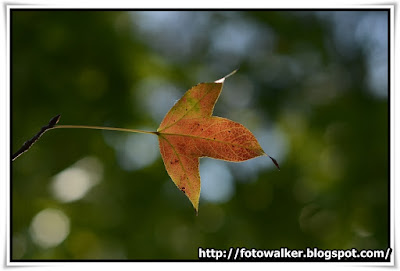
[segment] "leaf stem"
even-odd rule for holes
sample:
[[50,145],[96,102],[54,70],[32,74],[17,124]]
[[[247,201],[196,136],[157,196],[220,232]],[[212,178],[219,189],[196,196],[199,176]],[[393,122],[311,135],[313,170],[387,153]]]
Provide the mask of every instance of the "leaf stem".
[[156,132],[133,129],[120,128],[108,127],[97,126],[77,125],[57,125],[49,129],[65,128],[69,128],[68,129],[72,128],[83,129],[87,129],[106,130],[115,131],[128,132],[139,133],[148,134],[152,134],[157,135],[160,133]]
[[116,128],[112,127],[90,126],[82,125],[56,125],[60,118],[60,114],[51,119],[47,125],[43,126],[37,134],[23,144],[19,150],[12,155],[11,160],[14,161],[22,154],[30,149],[34,143],[36,143],[43,134],[49,130],[60,128],[76,128],[87,129],[106,130],[126,132],[140,133],[147,134],[159,135],[159,132],[146,131],[142,130],[134,129]]

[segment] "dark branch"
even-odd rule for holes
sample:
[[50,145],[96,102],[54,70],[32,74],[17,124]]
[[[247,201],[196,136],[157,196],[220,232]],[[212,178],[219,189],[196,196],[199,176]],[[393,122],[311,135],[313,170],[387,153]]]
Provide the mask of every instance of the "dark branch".
[[54,117],[49,121],[48,125],[42,127],[40,131],[33,137],[29,140],[26,141],[23,145],[17,152],[13,154],[12,158],[12,162],[13,161],[19,157],[20,155],[29,150],[32,145],[48,130],[54,127],[58,122],[60,118],[60,115],[58,115]]

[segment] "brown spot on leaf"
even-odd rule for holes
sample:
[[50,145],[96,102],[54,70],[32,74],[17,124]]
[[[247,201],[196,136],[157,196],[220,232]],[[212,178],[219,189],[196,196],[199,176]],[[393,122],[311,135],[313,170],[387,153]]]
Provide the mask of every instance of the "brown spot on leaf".
[[177,163],[180,161],[177,159],[170,161],[171,166],[172,165]]

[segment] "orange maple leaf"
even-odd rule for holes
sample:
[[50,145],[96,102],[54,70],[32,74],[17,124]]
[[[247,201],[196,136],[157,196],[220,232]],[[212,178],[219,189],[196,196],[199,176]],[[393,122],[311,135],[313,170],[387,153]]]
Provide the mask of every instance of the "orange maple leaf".
[[240,162],[263,155],[270,157],[279,170],[277,161],[265,153],[252,133],[241,124],[224,118],[212,116],[214,106],[221,92],[225,79],[237,71],[233,71],[232,73],[212,83],[201,83],[188,90],[184,95],[170,110],[164,118],[156,132],[133,129],[80,125],[57,125],[61,115],[56,116],[32,138],[24,143],[22,147],[12,156],[12,161],[28,150],[46,131],[58,128],[76,128],[106,130],[131,132],[158,135],[160,152],[168,174],[179,189],[189,198],[197,213],[200,193],[199,157],[209,157],[234,162]]
[[[266,155],[253,134],[241,124],[228,119],[212,116],[214,106],[221,92],[225,79],[236,71],[212,83],[201,83],[193,87],[185,93],[183,97],[174,105],[166,115],[157,130],[160,150],[165,167],[169,175],[178,188],[189,198],[197,214],[200,194],[200,189],[199,158],[203,157],[207,157],[234,162],[239,162],[254,158],[262,155]],[[280,168],[274,158],[270,157],[276,166]]]

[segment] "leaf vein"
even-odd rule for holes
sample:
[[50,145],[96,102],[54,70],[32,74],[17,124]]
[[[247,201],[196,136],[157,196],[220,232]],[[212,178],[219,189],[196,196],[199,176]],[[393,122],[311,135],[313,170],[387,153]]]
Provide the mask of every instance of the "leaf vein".
[[[218,131],[215,133],[209,136],[211,137],[226,131],[234,129],[243,129],[243,127],[231,127]],[[235,137],[234,141],[236,139]]]
[[[161,137],[166,140],[166,141],[171,147],[177,157],[182,169],[183,170],[186,177],[189,178],[186,170],[185,167],[184,167],[180,157],[174,146],[170,143],[168,139],[163,136]],[[190,188],[191,190],[192,188],[192,186],[190,181],[186,182],[189,184]],[[181,182],[181,180],[179,180],[179,185]]]
[[160,135],[167,136],[175,136],[192,137],[190,138],[205,140],[219,143],[229,145],[233,145],[238,147],[247,149],[252,150],[256,150],[259,148],[255,147],[251,147],[242,145],[229,142],[226,142],[218,140],[214,140],[214,139],[197,136],[190,135],[184,134],[180,134],[164,133],[160,133]]

